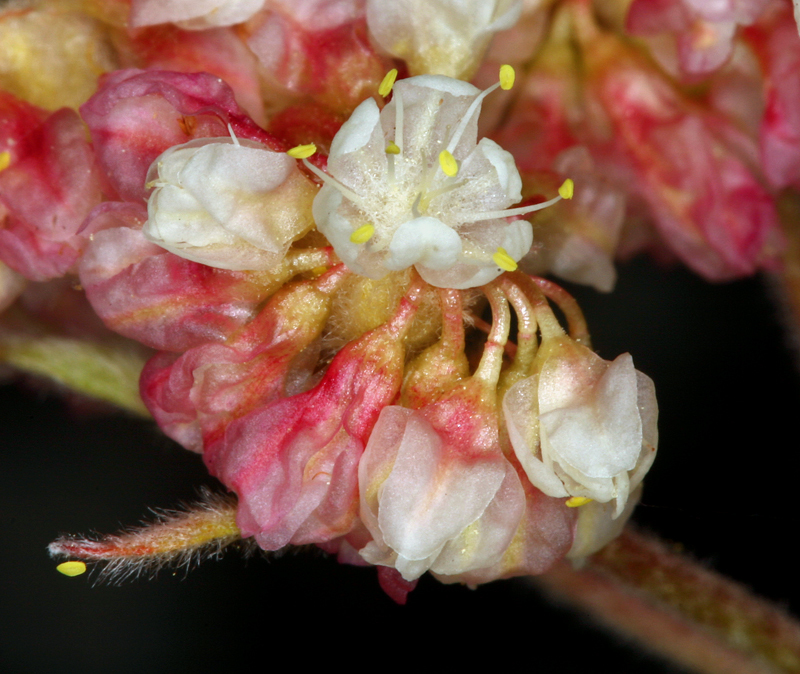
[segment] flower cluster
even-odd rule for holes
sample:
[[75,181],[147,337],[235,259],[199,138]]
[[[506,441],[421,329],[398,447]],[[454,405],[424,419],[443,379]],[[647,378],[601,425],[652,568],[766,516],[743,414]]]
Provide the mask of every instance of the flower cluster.
[[[164,433],[195,453],[237,498],[235,531],[267,550],[314,543],[345,562],[380,566],[383,587],[401,599],[423,573],[472,585],[506,577],[543,573],[563,558],[581,559],[616,537],[638,500],[658,445],[655,387],[625,353],[609,363],[593,352],[580,309],[564,290],[535,274],[552,273],[608,291],[614,287],[614,260],[644,250],[679,260],[711,280],[731,279],[777,264],[783,245],[775,202],[777,189],[800,186],[800,123],[793,114],[800,45],[789,3],[767,0],[727,4],[633,2],[626,22],[586,2],[534,3],[425,0],[202,1],[108,0],[89,17],[59,4],[0,15],[0,36],[12,29],[33,40],[56,18],[81,40],[64,41],[54,61],[72,63],[85,80],[67,87],[31,77],[24,58],[0,77],[0,307],[80,281],[80,310],[104,323],[87,321],[86,340],[150,351],[139,381],[142,400]],[[97,86],[77,50],[93,44],[102,75]],[[93,546],[55,547],[91,558]]]

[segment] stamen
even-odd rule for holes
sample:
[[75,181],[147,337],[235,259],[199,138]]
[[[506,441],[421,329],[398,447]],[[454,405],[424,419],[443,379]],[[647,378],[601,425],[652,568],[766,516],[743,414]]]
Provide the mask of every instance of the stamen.
[[230,123],[228,123],[227,126],[230,135],[234,145],[238,147],[240,143],[234,132]]
[[511,217],[519,215],[523,215],[543,209],[556,203],[563,198],[559,196],[548,201],[530,206],[504,210],[479,213],[459,217],[465,223],[486,220]]
[[499,76],[500,88],[504,90],[509,90],[513,87],[515,80],[515,70],[511,65],[505,64],[500,67]]
[[375,233],[375,228],[372,224],[368,223],[353,231],[350,237],[350,242],[357,244],[363,244],[369,241]]
[[498,267],[506,271],[511,272],[516,270],[518,266],[516,262],[507,252],[504,248],[498,247],[496,252],[492,255],[492,259]]
[[396,69],[392,69],[387,72],[378,88],[378,93],[384,98],[388,96],[392,89],[399,71]]
[[448,177],[455,177],[459,171],[458,163],[449,150],[443,150],[439,155],[439,163],[442,170]]
[[565,502],[565,506],[572,508],[576,508],[584,505],[592,501],[593,499],[586,497],[582,497],[574,496],[570,498]]
[[343,185],[338,181],[315,166],[303,158],[303,162],[307,169],[316,175],[325,183],[330,185],[336,189],[349,200],[363,210],[367,208],[362,198],[348,188]]
[[11,159],[11,155],[9,151],[5,151],[0,153],[0,171],[5,170],[10,165]]
[[403,145],[403,134],[404,110],[402,98],[400,92],[396,92],[393,98],[395,105],[395,112],[396,116],[395,123],[395,144],[402,149]]
[[56,568],[59,572],[69,577],[74,577],[82,574],[86,572],[87,568],[85,563],[81,561],[68,561],[58,564]]
[[559,195],[564,199],[568,200],[573,198],[574,192],[574,184],[573,180],[568,178],[564,182],[559,188],[558,191]]
[[438,189],[431,191],[426,191],[425,196],[423,200],[426,205],[425,210],[427,210],[427,206],[431,203],[433,199],[465,185],[467,181],[457,181],[447,180],[444,185]]
[[479,107],[486,96],[501,86],[500,81],[493,85],[479,94],[472,103],[463,117],[450,140],[446,149],[451,154],[460,140],[472,116]]
[[303,145],[299,145],[287,151],[287,154],[291,157],[297,159],[305,159],[315,154],[317,149],[315,143],[311,143]]
[[398,145],[391,141],[387,145],[385,152],[391,155],[397,155],[401,153],[401,149]]

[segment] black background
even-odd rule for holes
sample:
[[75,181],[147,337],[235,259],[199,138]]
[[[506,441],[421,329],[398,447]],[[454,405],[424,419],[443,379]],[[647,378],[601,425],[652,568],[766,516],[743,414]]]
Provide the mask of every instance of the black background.
[[[540,672],[584,671],[669,672],[681,671],[629,648],[623,640],[592,628],[583,616],[548,605],[525,581],[500,581],[472,591],[423,578],[404,608],[393,604],[379,589],[373,569],[346,567],[316,552],[289,553],[278,558],[244,560],[234,553],[189,572],[162,572],[156,580],[140,580],[119,586],[92,586],[91,574],[71,579],[58,574],[46,551],[47,543],[61,533],[113,532],[146,516],[148,507],[169,507],[194,497],[200,484],[216,486],[198,458],[164,439],[152,425],[120,415],[100,415],[77,409],[52,392],[17,382],[0,388],[3,415],[0,508],[2,515],[0,671],[17,673],[82,672],[212,672],[226,668],[268,670],[287,667],[430,668],[468,664],[475,668],[518,668]],[[670,540],[683,542],[698,558],[798,612],[800,601],[792,552],[796,528],[800,378],[763,278],[711,287],[682,269],[663,270],[644,259],[622,266],[617,290],[610,296],[575,289],[586,312],[597,351],[607,360],[629,350],[637,367],[655,379],[660,407],[661,448],[634,520]]]

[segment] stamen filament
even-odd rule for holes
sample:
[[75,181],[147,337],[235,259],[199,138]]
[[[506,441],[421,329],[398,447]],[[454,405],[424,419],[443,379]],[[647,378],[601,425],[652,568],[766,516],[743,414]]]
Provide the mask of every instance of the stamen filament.
[[238,147],[240,146],[240,143],[234,132],[232,127],[230,123],[228,123],[227,126],[230,135],[232,140],[233,144]]
[[348,188],[343,185],[338,181],[315,166],[303,158],[304,165],[324,182],[330,185],[336,189],[345,197],[360,208],[366,210],[367,207],[362,198]]
[[540,210],[548,207],[563,199],[560,195],[548,201],[530,206],[504,210],[500,211],[494,211],[472,214],[461,217],[463,222],[474,222],[493,219],[504,218],[522,215]]
[[421,199],[419,205],[425,207],[421,210],[426,210],[432,201],[432,200],[466,184],[466,181],[453,181],[452,179],[448,179],[444,186],[430,192],[426,192],[424,199]]
[[450,140],[446,148],[448,152],[452,153],[455,149],[472,116],[481,104],[483,99],[489,94],[501,86],[499,81],[479,94],[472,103],[463,117]]
[[401,151],[400,147],[390,140],[385,151],[387,155],[387,159],[388,165],[387,164],[389,182],[393,184],[396,182],[395,175],[395,155],[399,155]]

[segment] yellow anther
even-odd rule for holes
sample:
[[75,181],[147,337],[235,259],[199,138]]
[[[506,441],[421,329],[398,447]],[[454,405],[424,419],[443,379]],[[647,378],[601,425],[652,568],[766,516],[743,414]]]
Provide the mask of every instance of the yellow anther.
[[303,145],[299,145],[287,151],[287,154],[291,157],[297,159],[304,159],[313,155],[317,149],[315,143],[311,143]]
[[87,568],[85,563],[81,561],[67,561],[58,565],[56,568],[60,573],[70,577],[74,577],[85,573]]
[[459,169],[457,161],[449,151],[444,150],[439,153],[439,162],[443,172],[449,177],[453,177],[457,175]]
[[324,266],[320,266],[312,269],[311,272],[315,278],[325,273],[328,269],[328,267]]
[[0,152],[0,171],[4,170],[9,166],[11,161],[11,157],[10,152],[6,151]]
[[401,153],[401,148],[392,141],[390,141],[386,148],[385,152],[388,154],[397,155]]
[[564,199],[568,200],[573,198],[574,190],[574,183],[572,179],[566,179],[563,183],[558,190],[559,195]]
[[509,90],[513,87],[515,80],[515,70],[511,65],[505,64],[500,67],[499,75],[500,87],[504,90]]
[[565,503],[566,506],[572,508],[576,508],[584,505],[592,501],[593,499],[586,497],[581,497],[575,496],[568,499]]
[[375,229],[373,225],[368,223],[356,229],[351,235],[350,238],[350,242],[357,244],[363,244],[369,241],[372,237],[374,235]]
[[392,69],[387,72],[379,86],[378,91],[381,96],[384,97],[388,96],[392,89],[396,79],[398,73],[397,69]]
[[502,269],[510,272],[516,270],[518,266],[516,262],[507,252],[504,248],[498,247],[497,251],[492,255],[492,259],[497,266]]

